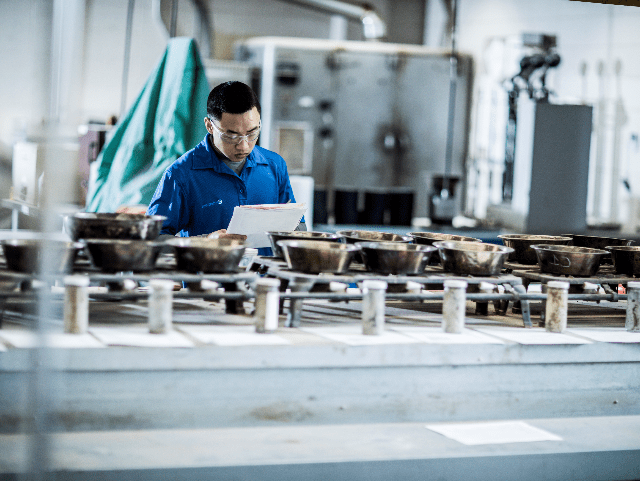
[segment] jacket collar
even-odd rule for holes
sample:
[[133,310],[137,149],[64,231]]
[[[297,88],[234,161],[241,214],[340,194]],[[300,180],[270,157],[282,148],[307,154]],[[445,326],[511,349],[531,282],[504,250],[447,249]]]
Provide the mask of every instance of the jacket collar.
[[[220,158],[214,149],[209,139],[210,134],[207,134],[203,140],[194,151],[195,154],[193,160],[192,168],[195,170],[208,169],[212,169],[217,172],[222,172],[223,165],[225,169],[225,173],[228,168]],[[255,167],[258,163],[262,164],[267,163],[259,148],[255,146],[249,155],[246,160],[245,167]]]

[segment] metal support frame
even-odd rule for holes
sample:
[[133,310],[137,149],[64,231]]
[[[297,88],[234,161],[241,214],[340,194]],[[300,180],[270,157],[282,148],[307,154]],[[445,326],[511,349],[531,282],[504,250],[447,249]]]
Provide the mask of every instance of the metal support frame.
[[[162,268],[150,273],[125,273],[109,274],[89,269],[74,273],[88,278],[91,283],[105,283],[110,289],[105,293],[90,293],[91,300],[134,300],[147,298],[147,293],[129,290],[124,287],[125,281],[146,282],[158,277],[184,283],[190,288],[172,294],[177,299],[197,298],[209,301],[225,300],[227,314],[244,314],[243,302],[255,299],[254,284],[262,276],[280,279],[280,314],[285,313],[285,300],[289,301],[285,326],[293,328],[300,326],[304,300],[321,299],[337,302],[362,301],[363,293],[334,292],[330,287],[333,282],[345,285],[359,285],[368,280],[384,280],[388,285],[385,298],[391,301],[417,302],[443,300],[445,280],[464,279],[468,284],[466,299],[476,303],[476,314],[488,315],[488,304],[493,303],[498,314],[505,315],[510,302],[513,307],[513,313],[521,313],[524,327],[532,328],[530,301],[546,302],[547,294],[527,293],[527,286],[532,282],[542,282],[543,288],[548,281],[565,280],[572,286],[567,299],[598,302],[626,300],[627,296],[610,287],[634,281],[632,277],[607,275],[594,278],[565,278],[528,270],[515,270],[511,273],[493,277],[463,277],[443,272],[436,267],[428,267],[424,275],[386,276],[364,271],[353,270],[345,274],[331,274],[313,275],[288,270],[282,260],[269,257],[256,257],[247,271],[227,274],[193,274]],[[1,270],[0,279],[13,281],[22,286],[20,290],[0,291],[0,300],[4,305],[9,298],[36,299],[41,289],[34,287],[34,281],[39,281],[46,287],[64,279],[64,275],[39,276],[34,274],[17,273]],[[583,287],[587,283],[603,285],[606,294],[597,294]],[[203,281],[215,282],[223,287],[224,291],[208,289],[202,286]],[[408,289],[408,285],[417,285],[437,292],[422,292]],[[62,299],[62,295],[51,294],[51,299]],[[504,293],[493,292],[503,285]]]

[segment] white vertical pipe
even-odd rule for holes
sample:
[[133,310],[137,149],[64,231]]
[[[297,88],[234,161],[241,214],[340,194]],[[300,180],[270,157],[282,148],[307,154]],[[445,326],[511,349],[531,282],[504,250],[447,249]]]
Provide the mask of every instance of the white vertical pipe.
[[279,294],[280,279],[263,278],[256,281],[255,316],[255,320],[256,332],[263,333],[273,333],[278,327],[280,292]]
[[262,134],[259,140],[260,146],[267,149],[271,149],[272,133],[272,125],[274,117],[274,100],[275,78],[276,48],[275,44],[271,42],[266,42],[264,50],[262,64],[261,95],[260,101],[261,105],[261,114]]
[[551,332],[556,332],[560,333],[565,331],[567,326],[568,295],[569,283],[562,281],[551,281],[547,283],[547,297],[545,315],[545,323],[546,331]]
[[64,333],[85,334],[88,328],[89,314],[89,301],[88,294],[89,278],[86,276],[74,275],[76,276],[66,276],[64,279],[65,290],[64,303]]
[[443,331],[449,333],[462,333],[464,328],[466,307],[466,290],[468,283],[463,280],[452,279],[444,281],[443,316]]
[[380,335],[384,332],[385,312],[385,294],[387,287],[387,282],[378,280],[367,280],[363,282],[363,298],[362,313],[363,335]]
[[627,304],[625,325],[626,331],[636,332],[640,332],[640,282],[628,282],[627,287]]
[[172,329],[172,310],[173,288],[174,282],[166,279],[151,279],[149,282],[149,309],[148,316],[149,329],[151,333],[158,334],[166,333]]
[[334,40],[342,41],[347,40],[348,26],[348,21],[345,16],[336,14],[330,17],[330,24],[329,39]]

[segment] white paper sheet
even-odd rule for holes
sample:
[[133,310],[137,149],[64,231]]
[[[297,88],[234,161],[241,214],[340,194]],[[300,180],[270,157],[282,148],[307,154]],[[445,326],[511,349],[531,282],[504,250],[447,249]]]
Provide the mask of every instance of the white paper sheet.
[[406,344],[416,343],[420,342],[416,339],[391,330],[386,330],[380,335],[366,335],[362,334],[362,325],[357,324],[355,325],[318,327],[300,328],[300,330],[326,338],[335,341],[354,346],[363,345],[398,344]]
[[559,333],[547,332],[546,330],[538,328],[516,328],[494,327],[474,327],[472,329],[494,336],[521,344],[530,345],[551,345],[574,344],[590,344],[591,341],[573,336],[567,333]]
[[[94,337],[89,334],[68,334],[58,332],[47,335],[47,340],[48,346],[52,348],[61,348],[65,349],[72,348],[104,348],[106,346]],[[9,331],[0,332],[0,339],[16,348],[35,348],[38,344],[38,335],[30,331]]]
[[561,437],[539,428],[537,428],[523,421],[495,421],[493,422],[457,423],[445,424],[435,424],[425,425],[426,428],[466,445],[500,444],[524,442],[555,441],[562,441]]
[[206,344],[212,344],[224,346],[263,345],[281,345],[290,344],[289,341],[276,334],[272,334],[256,333],[254,324],[244,326],[180,326],[179,330],[183,331],[199,341]]
[[148,347],[172,347],[185,348],[194,347],[194,344],[182,334],[173,330],[165,334],[154,334],[150,333],[148,327],[125,327],[121,328],[105,327],[100,327],[96,328],[90,328],[90,332],[100,340],[106,344],[113,346]]
[[271,247],[267,232],[272,231],[292,231],[297,227],[307,209],[305,204],[297,203],[290,203],[286,204],[265,204],[249,206],[238,206],[234,208],[234,213],[227,229],[228,233],[247,235],[247,239],[245,245],[252,248]]
[[463,333],[455,334],[443,332],[442,327],[420,326],[393,326],[388,329],[396,331],[416,339],[421,342],[432,344],[505,344],[502,340],[480,333],[470,329],[463,329]]
[[640,343],[640,332],[634,332],[626,331],[624,327],[618,328],[574,328],[568,329],[568,332],[576,334],[595,341],[611,343]]

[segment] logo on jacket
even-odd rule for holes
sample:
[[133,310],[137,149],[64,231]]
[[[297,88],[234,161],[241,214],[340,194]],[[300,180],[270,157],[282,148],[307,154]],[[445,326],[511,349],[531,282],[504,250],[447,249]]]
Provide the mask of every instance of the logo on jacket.
[[220,205],[223,203],[222,199],[218,199],[217,201],[206,204],[201,207],[204,208],[212,206],[219,205]]

